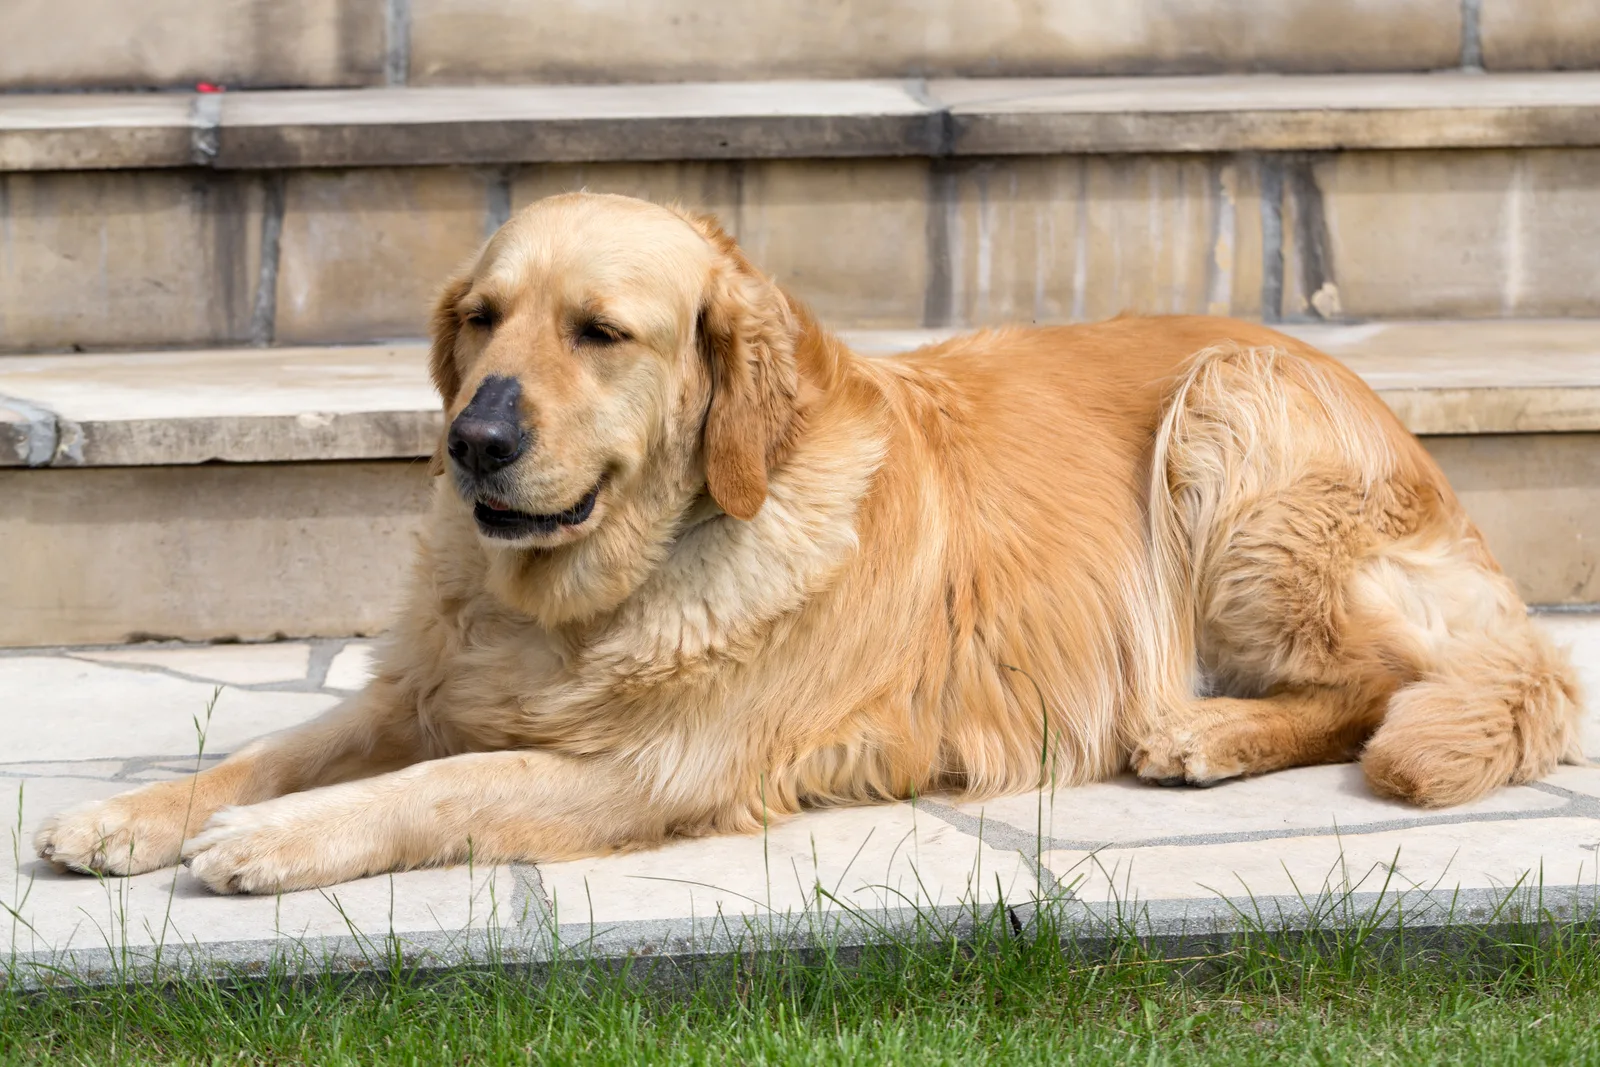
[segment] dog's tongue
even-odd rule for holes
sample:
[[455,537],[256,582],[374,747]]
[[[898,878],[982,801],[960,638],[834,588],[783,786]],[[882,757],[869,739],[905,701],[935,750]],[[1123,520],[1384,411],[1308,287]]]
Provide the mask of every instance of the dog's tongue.
[[494,498],[485,498],[484,503],[491,509],[497,511],[507,511],[511,510],[509,504]]

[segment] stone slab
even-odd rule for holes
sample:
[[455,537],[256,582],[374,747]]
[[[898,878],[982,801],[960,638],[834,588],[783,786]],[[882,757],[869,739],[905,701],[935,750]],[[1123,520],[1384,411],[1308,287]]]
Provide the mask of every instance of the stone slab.
[[[1148,843],[1200,834],[1255,834],[1273,836],[1319,827],[1358,827],[1385,822],[1414,820],[1420,815],[1414,807],[1374,795],[1355,764],[1307,768],[1224,783],[1198,793],[1173,790],[1151,791],[1145,784],[1129,779],[955,805],[956,811],[986,826],[985,839],[1003,838],[1018,847],[1048,850],[1072,847],[1092,849],[1112,844]],[[1531,787],[1500,789],[1488,797],[1452,811],[1451,818],[1478,818],[1494,814],[1539,812],[1561,807],[1563,800]]]
[[1600,7],[1587,0],[1482,0],[1479,21],[1483,64],[1487,70],[1576,69],[1593,70],[1600,67]]
[[1122,901],[1232,899],[1248,909],[1250,896],[1302,896],[1310,900],[1359,892],[1424,890],[1449,895],[1461,889],[1507,889],[1526,884],[1564,888],[1596,886],[1600,820],[1593,811],[1586,816],[1494,822],[1449,823],[1355,835],[1324,834],[1278,841],[1268,850],[1249,842],[1152,846],[1144,848],[1052,851],[1042,857],[1051,872],[1081,899]]
[[[1600,152],[1589,150],[1533,150],[1525,152],[1345,152],[1290,169],[1292,194],[1285,205],[1285,317],[1551,318],[1590,315],[1600,263],[1591,250],[1600,239]],[[1321,309],[1311,307],[1305,295],[1291,291],[1297,286],[1332,284]],[[1298,245],[1317,248],[1319,264],[1313,271],[1300,261]]]
[[11,171],[181,167],[205,163],[205,155],[197,147],[196,131],[204,127],[204,118],[196,114],[197,98],[190,94],[44,94],[0,97],[0,170]]
[[[80,661],[73,658],[0,656],[0,692],[8,709],[3,749],[5,762],[105,758],[126,754],[178,756],[200,752],[197,729],[204,727],[205,751],[223,754],[256,737],[308,721],[337,704],[337,699],[322,693],[260,692]],[[215,703],[208,721],[206,708],[215,695]]]
[[85,466],[394,458],[429,455],[441,429],[440,402],[426,374],[426,351],[418,344],[387,346],[204,350],[38,357],[0,358],[0,393],[25,397],[54,416],[65,446],[53,451],[53,464]]
[[156,668],[175,674],[232,684],[247,685],[301,681],[306,679],[310,665],[311,649],[309,645],[297,642],[272,642],[255,645],[215,645],[199,647],[136,646],[132,648],[85,650],[75,653],[75,657],[96,662],[117,665],[129,664]]
[[647,86],[542,86],[344,90],[229,94],[222,107],[215,166],[258,168],[583,161],[842,157],[927,154],[937,149],[939,122],[936,109],[898,83],[862,81],[695,83]]
[[1285,76],[1246,75],[1200,78],[1010,79],[933,80],[928,92],[950,110],[953,155],[1041,154],[1082,152],[1291,151],[1356,149],[1495,148],[1592,144],[1588,127],[1600,107],[1600,75],[1589,73],[1479,75],[1460,71],[1425,74]]
[[1600,524],[1600,434],[1586,433],[1488,434],[1426,437],[1422,439],[1505,571],[1514,579],[1527,602],[1550,605],[1600,604],[1600,539],[1593,536]]
[[1600,72],[1436,74],[1259,75],[1135,78],[965,78],[916,83],[875,80],[700,82],[654,85],[428,87],[230,92],[211,99],[175,94],[156,103],[119,96],[68,96],[44,104],[32,96],[0,98],[0,164],[9,169],[206,166],[232,169],[717,159],[988,156],[1069,153],[1297,151],[1342,149],[1485,148],[1595,145],[1600,116]]
[[745,920],[846,908],[874,911],[906,907],[949,907],[983,901],[1026,899],[1036,893],[1036,878],[1018,852],[993,848],[933,816],[906,805],[811,812],[777,823],[765,835],[727,836],[672,843],[655,850],[621,856],[540,865],[541,880],[561,925],[720,916],[741,927]]
[[[1362,921],[1400,904],[1411,927],[1505,919],[1507,900],[1565,916],[1596,903],[1595,849],[1600,842],[1600,768],[1565,767],[1535,786],[1500,791],[1468,807],[1427,813],[1367,794],[1354,765],[1303,768],[1207,790],[1164,789],[1123,779],[1056,792],[1049,805],[1057,825],[1037,834],[1038,798],[1023,796],[971,804],[955,798],[804,813],[757,834],[685,840],[637,854],[508,868],[421,870],[272,898],[207,895],[182,869],[103,880],[57,874],[28,854],[28,839],[45,814],[188,769],[181,713],[208,689],[206,682],[172,677],[142,663],[84,662],[99,649],[0,652],[0,811],[0,900],[19,917],[0,921],[0,981],[39,982],[50,970],[99,982],[155,974],[157,944],[168,973],[265,967],[364,970],[398,951],[412,965],[437,966],[495,958],[693,956],[789,943],[869,941],[918,920],[926,931],[961,932],[984,908],[1003,903],[1018,923],[1034,908],[1052,908],[1070,930],[1093,936],[1110,924],[1160,936],[1237,930],[1258,922],[1295,928]],[[190,652],[196,680],[275,660],[271,645],[174,647],[145,651]],[[1540,615],[1539,624],[1574,646],[1587,674],[1600,669],[1600,614]],[[216,734],[288,724],[295,716],[262,712],[225,723],[227,703],[244,695],[335,701],[331,673],[296,694],[223,692]],[[360,654],[364,641],[318,643],[317,656]],[[1587,729],[1600,721],[1591,702]]]
[[602,5],[576,0],[413,0],[410,76],[413,83],[676,81],[691,78],[1006,76],[1192,73],[1252,70],[1300,71],[1417,70],[1456,66],[1459,60],[1461,11],[1455,0],[1285,0],[1268,6],[1236,0],[1146,0],[1137,4],[1107,4],[1086,0],[956,0],[932,7],[912,0],[835,0],[814,4],[770,5],[755,19],[739,0],[705,0],[689,7],[667,0]]
[[354,691],[363,687],[371,677],[374,669],[375,647],[369,643],[352,642],[339,651],[330,661],[323,683],[326,688],[339,691]]
[[[102,466],[422,457],[431,454],[442,428],[439,401],[427,378],[422,344],[0,357],[0,397],[20,398],[55,425],[37,428],[60,437],[47,466]],[[1345,361],[1373,385],[1413,432],[1426,435],[1460,435],[1589,432],[1600,430],[1600,322],[1547,320],[1506,322],[1377,323],[1352,326],[1289,324],[1281,327]],[[841,335],[868,354],[891,354],[953,335],[950,330],[850,330]],[[0,453],[0,467],[29,465],[20,449]]]
[[255,463],[107,468],[0,469],[0,644],[116,643],[167,638],[252,640],[373,633],[388,625],[401,598],[431,482],[422,461]]
[[169,171],[130,174],[82,171],[69,173],[0,173],[0,351],[52,348],[241,343],[249,339],[259,269],[264,191],[258,176]]
[[462,264],[472,258],[492,228],[488,224],[489,175],[455,167],[300,171],[287,176],[275,292],[274,340],[281,344],[363,341],[375,338],[414,337],[423,333],[439,288]]
[[383,79],[385,51],[385,9],[381,0],[211,0],[198,4],[182,0],[141,0],[135,9],[121,0],[10,0],[0,8],[0,39],[6,42],[5,56],[0,61],[0,91],[191,88],[200,80],[234,88],[369,84]]

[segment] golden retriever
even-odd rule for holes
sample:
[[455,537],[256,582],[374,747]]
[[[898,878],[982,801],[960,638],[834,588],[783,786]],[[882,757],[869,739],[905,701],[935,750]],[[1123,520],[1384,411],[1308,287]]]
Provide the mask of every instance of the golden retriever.
[[447,414],[434,500],[405,606],[368,688],[315,722],[257,741],[193,778],[155,784],[49,819],[36,834],[39,855],[68,870],[132,873],[183,861],[217,892],[273,893],[429,864],[551,860],[648,847],[675,836],[749,832],[805,806],[867,803],[945,791],[981,797],[1133,771],[1154,783],[1199,783],[1358,756],[1374,790],[1429,806],[1457,804],[1579,758],[1574,671],[1539,632],[1430,457],[1356,375],[1302,343],[1257,325],[1219,319],[1125,317],[1089,326],[985,331],[888,360],[858,358],[752,264],[712,220],[624,197],[573,193],[521,210],[445,290],[433,316],[431,369]]

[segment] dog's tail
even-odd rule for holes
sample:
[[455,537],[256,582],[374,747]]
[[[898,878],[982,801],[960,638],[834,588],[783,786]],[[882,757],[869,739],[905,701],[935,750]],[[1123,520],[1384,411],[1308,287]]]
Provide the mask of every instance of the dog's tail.
[[1525,619],[1520,634],[1499,633],[1473,640],[1456,640],[1439,671],[1399,690],[1392,698],[1383,721],[1366,746],[1361,759],[1365,774],[1375,791],[1427,807],[1443,807],[1471,801],[1502,785],[1528,782],[1547,775],[1560,762],[1584,764],[1578,729],[1580,696],[1567,656]]
[[1188,662],[1191,693],[1197,680],[1196,637],[1206,575],[1212,574],[1243,518],[1241,507],[1294,484],[1309,459],[1334,460],[1368,486],[1392,476],[1398,460],[1389,446],[1390,433],[1370,410],[1353,401],[1350,390],[1327,368],[1275,347],[1247,347],[1230,343],[1208,347],[1191,357],[1171,390],[1154,442],[1148,489],[1150,543],[1162,616],[1175,626],[1167,643]]

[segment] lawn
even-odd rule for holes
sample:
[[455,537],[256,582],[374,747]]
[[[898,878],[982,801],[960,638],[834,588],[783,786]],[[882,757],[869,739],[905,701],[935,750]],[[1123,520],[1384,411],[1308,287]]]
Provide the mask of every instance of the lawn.
[[516,969],[426,975],[396,970],[364,977],[265,978],[234,984],[206,980],[177,985],[0,993],[0,1063],[167,1063],[1003,1064],[1600,1063],[1600,930],[1590,925],[1397,935],[1360,925],[1316,938],[1273,936],[1264,931],[1207,949],[1167,947],[1160,955],[1130,936],[1079,948],[1045,923],[1014,933],[1007,922],[955,942],[904,937],[894,947],[797,955],[780,951],[728,961],[694,979],[654,980],[574,961],[535,973]]

